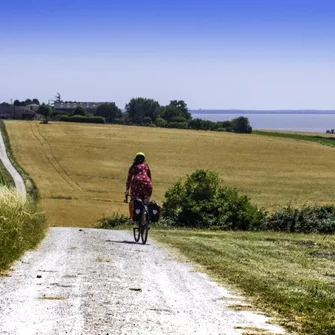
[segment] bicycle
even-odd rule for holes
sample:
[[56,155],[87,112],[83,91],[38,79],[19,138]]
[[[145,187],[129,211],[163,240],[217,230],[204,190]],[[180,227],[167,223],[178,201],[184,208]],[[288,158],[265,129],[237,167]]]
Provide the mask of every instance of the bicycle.
[[[139,241],[141,237],[141,240],[142,244],[146,244],[148,236],[148,232],[150,228],[150,221],[148,205],[145,201],[141,201],[143,206],[141,210],[141,217],[139,221],[137,221],[138,225],[138,227],[133,227],[133,234],[135,242],[139,242]],[[124,202],[128,204],[128,199],[129,195],[127,194],[126,193]]]

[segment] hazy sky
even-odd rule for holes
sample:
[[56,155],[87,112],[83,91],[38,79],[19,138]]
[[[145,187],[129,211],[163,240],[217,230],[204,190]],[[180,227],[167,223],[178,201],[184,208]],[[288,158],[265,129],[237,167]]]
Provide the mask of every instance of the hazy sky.
[[184,99],[190,108],[292,109],[335,109],[335,0],[141,0],[0,0],[0,102],[15,99],[37,98],[46,102],[60,92],[64,100],[89,101],[115,101],[121,109],[133,97],[140,96],[157,99],[162,105],[173,99]]

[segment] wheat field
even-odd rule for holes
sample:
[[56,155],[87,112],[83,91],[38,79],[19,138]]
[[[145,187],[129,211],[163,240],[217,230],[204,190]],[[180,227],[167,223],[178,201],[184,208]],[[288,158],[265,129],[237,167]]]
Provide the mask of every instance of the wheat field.
[[180,178],[199,168],[209,169],[218,172],[225,185],[236,187],[240,192],[249,196],[253,203],[270,210],[289,203],[300,205],[307,203],[332,203],[335,189],[335,149],[315,143],[290,139],[255,135],[141,127],[110,125],[74,124],[52,122],[46,125],[30,121],[5,121],[10,138],[12,149],[19,163],[34,179],[41,193],[41,206],[46,212],[51,226],[79,226],[84,227],[95,226],[99,219],[116,211],[127,213],[127,205],[123,203],[123,196],[128,169],[136,152],[141,151],[145,152],[152,171],[154,188],[153,197],[161,203],[167,189]]

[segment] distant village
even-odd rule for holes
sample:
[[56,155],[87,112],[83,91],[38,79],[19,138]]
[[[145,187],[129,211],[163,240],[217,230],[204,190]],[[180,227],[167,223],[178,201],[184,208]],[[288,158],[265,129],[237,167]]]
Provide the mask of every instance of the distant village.
[[[38,111],[40,104],[36,98],[32,100],[28,99],[21,102],[17,100],[14,101],[14,103],[5,103],[7,102],[0,103],[0,119],[16,119],[27,120],[42,119],[43,117]],[[72,115],[76,109],[76,108],[80,107],[84,108],[88,115],[93,115],[98,107],[107,102],[62,102],[64,101],[56,102],[53,101],[51,105],[53,112],[60,114],[61,113]]]

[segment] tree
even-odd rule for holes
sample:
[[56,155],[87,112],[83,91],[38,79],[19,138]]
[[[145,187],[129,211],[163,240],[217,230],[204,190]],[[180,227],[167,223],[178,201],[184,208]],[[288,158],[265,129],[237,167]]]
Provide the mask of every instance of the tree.
[[38,113],[44,116],[45,118],[44,122],[47,123],[48,123],[48,120],[51,113],[51,109],[50,106],[43,103],[44,104],[40,105],[37,111],[37,113]]
[[31,99],[26,99],[23,103],[24,107],[25,106],[33,104],[33,101]]
[[95,115],[97,116],[101,116],[105,118],[107,122],[113,122],[116,120],[114,119],[121,118],[122,116],[122,111],[117,107],[115,103],[104,103],[98,107],[96,112]]
[[180,114],[179,116],[181,116],[188,120],[192,119],[192,117],[190,113],[188,111],[187,104],[182,100],[172,100],[168,106],[171,107],[179,109],[181,113]]
[[128,104],[126,106],[126,110],[129,116],[130,121],[136,123],[142,123],[144,117],[150,117],[153,122],[155,122],[158,116],[159,115],[158,110],[160,106],[158,102],[152,99],[143,98],[139,97],[141,98],[132,98]]
[[16,99],[14,102],[14,106],[25,106],[33,104],[41,105],[40,104],[37,98],[33,99],[29,99],[29,98],[23,101],[20,101]]
[[185,122],[192,119],[191,115],[188,111],[186,103],[182,100],[176,101],[178,100],[172,100],[169,105],[161,107],[159,110],[159,116],[168,122]]
[[252,132],[252,128],[247,117],[239,116],[241,117],[236,118],[231,121],[231,125],[233,132],[238,133],[250,133]]
[[73,115],[77,115],[86,116],[87,114],[87,113],[84,107],[80,106],[77,106],[74,112],[73,111]]

